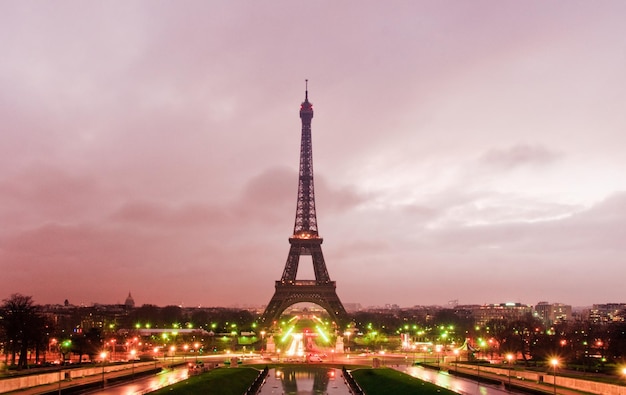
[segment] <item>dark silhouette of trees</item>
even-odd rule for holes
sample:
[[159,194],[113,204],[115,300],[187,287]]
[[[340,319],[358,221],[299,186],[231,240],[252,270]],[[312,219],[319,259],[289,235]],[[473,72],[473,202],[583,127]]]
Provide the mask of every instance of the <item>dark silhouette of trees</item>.
[[610,359],[623,362],[622,363],[626,362],[626,322],[616,322],[609,325],[607,329],[608,339],[607,353]]
[[72,338],[72,345],[71,349],[73,353],[79,356],[79,362],[83,362],[83,356],[87,355],[90,360],[94,360],[100,349],[102,349],[102,332],[100,328],[90,328],[87,332]]
[[488,321],[486,325],[487,333],[488,336],[494,339],[499,346],[499,352],[516,352],[516,347],[514,339],[510,336],[509,327],[509,322],[504,319],[493,319]]
[[508,337],[513,345],[512,351],[519,352],[525,364],[527,365],[530,358],[535,354],[539,344],[539,337],[543,334],[542,330],[543,326],[540,320],[536,318],[529,312],[524,318],[511,322],[507,331],[509,335]]
[[28,362],[27,357],[29,349],[36,348],[38,344],[41,344],[41,337],[45,330],[45,321],[40,314],[39,307],[35,305],[31,296],[27,296],[16,293],[3,300],[0,314],[3,318],[0,322],[6,339],[8,348],[7,350],[11,355],[11,364],[15,365],[16,355],[20,355],[17,364],[18,369],[28,368]]

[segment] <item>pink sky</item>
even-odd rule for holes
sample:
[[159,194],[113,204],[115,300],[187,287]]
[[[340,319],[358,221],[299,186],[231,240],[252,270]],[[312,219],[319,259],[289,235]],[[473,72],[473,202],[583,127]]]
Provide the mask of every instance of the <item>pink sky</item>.
[[[300,131],[299,106],[304,97],[304,80],[309,78],[309,98],[316,108],[312,126],[318,224],[328,269],[343,303],[417,305],[458,303],[561,302],[576,305],[625,301],[623,285],[626,274],[626,61],[626,3],[622,1],[434,1],[265,2],[161,1],[111,2],[62,1],[56,2],[4,1],[0,8],[0,300],[16,292],[32,296],[37,303],[121,303],[130,290],[138,304],[201,306],[261,305],[269,301],[285,266],[295,214]],[[310,260],[302,259],[299,279],[313,278]]]

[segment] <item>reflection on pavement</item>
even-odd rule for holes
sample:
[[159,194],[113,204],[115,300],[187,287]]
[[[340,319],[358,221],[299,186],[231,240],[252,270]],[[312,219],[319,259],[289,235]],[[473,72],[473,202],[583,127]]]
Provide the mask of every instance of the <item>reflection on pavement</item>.
[[454,376],[442,371],[431,370],[420,366],[410,366],[405,368],[399,369],[412,376],[420,379],[448,389],[461,394],[484,395],[500,395],[520,393],[515,391],[509,391],[500,386],[490,385],[471,380]]
[[289,395],[316,395],[320,394],[337,395],[346,395],[351,394],[349,388],[343,379],[342,373],[340,369],[317,367],[298,366],[294,367],[290,366],[280,368],[270,369],[267,377],[258,395],[282,394]]
[[110,395],[130,395],[145,394],[156,390],[166,386],[171,385],[188,378],[188,371],[185,367],[184,369],[166,370],[156,375],[135,380],[131,382],[109,387],[91,394]]

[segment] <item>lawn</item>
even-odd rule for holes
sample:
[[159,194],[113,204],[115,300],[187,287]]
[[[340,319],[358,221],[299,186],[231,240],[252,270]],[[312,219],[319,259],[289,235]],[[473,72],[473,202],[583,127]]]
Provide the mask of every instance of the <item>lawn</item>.
[[193,395],[199,394],[208,395],[241,395],[249,388],[259,374],[259,370],[245,367],[237,368],[221,368],[215,369],[203,374],[191,377],[185,380],[163,388],[151,393],[153,395]]
[[390,368],[368,368],[366,369],[358,369],[351,372],[353,377],[366,394],[371,395],[385,395],[410,394],[414,393],[425,394],[434,394],[439,395],[446,394],[455,395],[457,393],[424,381]]

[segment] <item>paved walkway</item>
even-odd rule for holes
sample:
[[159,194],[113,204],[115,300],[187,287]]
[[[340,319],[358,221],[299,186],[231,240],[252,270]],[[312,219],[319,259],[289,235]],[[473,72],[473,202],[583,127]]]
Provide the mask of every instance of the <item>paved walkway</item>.
[[[37,395],[51,393],[61,393],[65,389],[76,386],[99,383],[102,383],[104,377],[100,374],[82,377],[69,380],[65,380],[55,383],[33,387],[26,388],[6,393],[8,395]],[[131,379],[133,375],[139,376],[141,374],[155,369],[154,365],[150,364],[149,366],[135,366],[134,369],[130,366],[126,369],[119,371],[109,372],[104,374],[105,382],[114,379],[118,379],[124,377]]]
[[[480,376],[475,369],[465,368],[459,365],[458,369],[452,368],[450,373],[447,372],[447,367],[438,374],[448,374],[453,375],[456,371],[467,377],[471,380],[472,378],[476,380],[487,379],[501,382],[504,389],[508,384],[510,377],[488,372],[480,371]],[[539,383],[534,381],[516,379],[518,378],[512,376],[510,381],[513,389],[518,388],[530,389],[547,394],[555,394],[555,386],[548,382]],[[590,393],[563,387],[556,386],[556,395],[589,395]],[[397,369],[410,374],[409,370],[411,367],[401,366]]]

